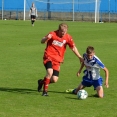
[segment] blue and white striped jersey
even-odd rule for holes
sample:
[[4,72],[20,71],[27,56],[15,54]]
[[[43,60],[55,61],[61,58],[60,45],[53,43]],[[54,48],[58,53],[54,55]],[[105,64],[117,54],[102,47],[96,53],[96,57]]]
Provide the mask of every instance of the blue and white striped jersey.
[[106,67],[104,65],[99,58],[98,58],[95,54],[91,60],[89,60],[86,53],[83,54],[84,62],[85,67],[86,65],[86,70],[84,70],[84,73],[87,78],[94,80],[96,80],[100,78],[100,68],[104,69],[102,68]]

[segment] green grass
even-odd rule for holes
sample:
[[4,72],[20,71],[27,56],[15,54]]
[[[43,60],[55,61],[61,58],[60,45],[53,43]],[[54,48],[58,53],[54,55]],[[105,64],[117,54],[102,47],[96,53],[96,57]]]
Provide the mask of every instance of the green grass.
[[[96,23],[98,24],[87,22],[65,22],[70,26],[68,31],[72,36],[80,53],[83,54],[85,51],[87,46],[91,45],[95,47],[96,55],[99,57],[109,70],[110,73],[109,82],[110,87],[108,89],[104,87],[105,97],[101,99],[91,96],[95,94],[93,87],[84,89],[88,91],[89,97],[85,100],[78,100],[76,96],[77,95],[67,94],[63,92],[69,88],[74,88],[81,82],[82,73],[80,78],[76,77],[77,70],[79,69],[80,64],[78,59],[72,52],[68,47],[66,52],[64,64],[61,65],[61,69],[59,79],[57,83],[49,85],[49,97],[44,97],[40,95],[42,94],[37,92],[37,80],[43,77],[46,74],[42,59],[44,50],[44,48],[47,46],[40,43],[41,38],[51,31],[57,29],[61,21],[36,21],[34,27],[30,26],[30,21],[17,21],[8,20],[4,21],[0,21],[0,82],[0,117],[117,117],[117,112],[116,114],[117,106],[117,92],[116,94],[117,88],[117,83],[116,72],[117,66],[116,62],[117,58],[117,23]],[[102,77],[104,77],[104,72],[101,70]]]

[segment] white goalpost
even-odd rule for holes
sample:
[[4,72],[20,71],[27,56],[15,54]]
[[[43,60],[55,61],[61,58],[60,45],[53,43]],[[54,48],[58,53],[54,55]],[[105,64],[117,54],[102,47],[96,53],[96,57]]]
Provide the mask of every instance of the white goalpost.
[[99,0],[95,0],[95,23],[98,23],[99,21],[99,14],[100,2]]
[[24,20],[25,22],[25,18],[26,6],[26,0],[24,0]]
[[4,9],[4,0],[2,0],[2,19],[3,21],[3,17],[4,11],[3,13]]
[[[52,16],[53,14],[53,17],[58,13],[60,9],[58,10],[57,7],[60,8],[61,6],[61,9],[64,8],[65,8],[65,10],[68,8],[68,12],[72,12],[70,14],[72,13],[72,16],[69,15],[69,17],[72,17],[72,21],[75,21],[76,15],[77,14],[79,13],[81,18],[81,14],[83,18],[85,13],[86,16],[86,13],[88,18],[88,12],[89,14],[91,13],[95,15],[93,15],[94,19],[93,17],[95,23],[98,23],[99,21],[99,16],[100,4],[100,0],[68,0],[64,1],[60,0],[61,1],[51,0],[24,0],[24,22],[26,19],[26,12],[29,12],[27,11],[26,11],[27,1],[28,3],[31,2],[30,5],[33,2],[37,3],[36,4],[37,9],[41,10],[40,9],[41,4],[45,5],[46,7],[49,4],[52,8],[53,6],[53,10],[51,7],[50,11]],[[89,8],[90,9],[86,9],[85,6],[86,4],[86,8],[88,5],[92,4],[93,4],[93,10]],[[64,16],[65,16],[64,13],[66,13],[67,14],[67,18],[68,16],[67,12],[63,10],[64,11],[60,11],[62,12],[60,15],[61,16],[62,13],[63,15]],[[49,11],[44,11],[45,9],[39,12],[43,13],[41,12],[47,12]],[[80,6],[80,10],[76,10],[78,9],[77,6]],[[85,10],[82,10],[82,5],[83,7]],[[56,12],[54,15],[55,10]],[[55,4],[55,8],[54,6]],[[44,13],[46,14],[48,13]],[[59,14],[57,15],[59,16]],[[40,5],[37,5],[38,4]],[[88,11],[89,10],[91,11]],[[78,17],[79,19],[79,16]]]

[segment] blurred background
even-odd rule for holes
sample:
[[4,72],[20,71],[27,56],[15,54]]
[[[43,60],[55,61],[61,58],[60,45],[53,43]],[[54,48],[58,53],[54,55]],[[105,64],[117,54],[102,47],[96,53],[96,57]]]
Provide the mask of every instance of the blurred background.
[[58,20],[83,21],[88,21],[95,22],[93,21],[100,22],[117,22],[117,0],[58,0],[60,1],[52,0],[0,0],[0,19],[3,20],[13,20],[11,19],[20,20],[28,20],[30,19],[29,15],[29,11],[32,4],[33,3],[34,3],[36,8],[37,8],[38,14],[37,20]]

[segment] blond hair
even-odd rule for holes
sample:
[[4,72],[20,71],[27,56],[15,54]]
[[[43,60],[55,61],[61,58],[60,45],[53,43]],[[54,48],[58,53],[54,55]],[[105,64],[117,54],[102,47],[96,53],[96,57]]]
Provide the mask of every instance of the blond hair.
[[60,24],[59,25],[58,31],[59,30],[63,30],[65,27],[67,30],[68,26],[66,23],[62,23]]

